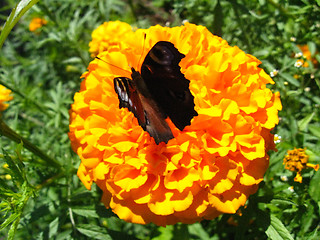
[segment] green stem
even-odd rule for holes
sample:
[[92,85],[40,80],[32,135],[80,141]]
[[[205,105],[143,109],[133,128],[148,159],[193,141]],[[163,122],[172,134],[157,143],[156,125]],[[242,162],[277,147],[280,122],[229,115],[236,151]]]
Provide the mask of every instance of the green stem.
[[55,180],[60,178],[60,177],[64,176],[64,172],[60,171],[62,172],[60,172],[54,176],[48,179],[47,179],[43,182],[35,187],[35,189],[39,190],[43,188],[48,185],[49,185],[55,181]]
[[52,166],[60,169],[62,167],[60,163],[54,159],[53,159],[46,154],[42,151],[36,146],[34,145],[26,139],[19,135],[0,119],[0,134],[7,137],[12,140],[18,143],[20,143],[22,142],[24,147],[39,157],[43,160],[48,164]]

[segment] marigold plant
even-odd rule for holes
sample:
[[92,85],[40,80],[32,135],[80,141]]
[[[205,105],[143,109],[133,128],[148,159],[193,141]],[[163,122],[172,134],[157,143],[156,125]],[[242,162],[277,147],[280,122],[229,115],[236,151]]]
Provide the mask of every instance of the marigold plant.
[[288,152],[284,159],[283,164],[284,164],[286,169],[297,172],[296,177],[295,175],[294,181],[302,183],[302,176],[301,174],[303,169],[312,168],[317,172],[319,168],[319,164],[314,164],[308,163],[309,156],[307,155],[305,151],[307,149],[297,148],[299,149],[294,148],[296,149],[286,151]]
[[9,94],[11,94],[11,90],[10,90],[6,88],[2,85],[0,85],[0,111],[4,111],[6,108],[7,110],[8,104],[4,102],[6,102],[11,100],[14,98]]
[[47,24],[47,20],[46,20],[42,18],[33,18],[30,23],[29,25],[29,29],[31,32],[35,32],[38,29],[42,27],[42,26]]
[[110,21],[104,23],[97,28],[92,32],[92,40],[89,44],[89,53],[90,51],[92,57],[94,57],[98,55],[98,54],[107,50],[111,51],[111,48],[120,47],[122,43],[122,40],[127,38],[130,36],[124,36],[127,34],[133,33],[130,25],[124,22],[118,21]]
[[[258,185],[262,180],[269,163],[267,151],[275,149],[274,138],[270,131],[278,122],[278,111],[282,108],[279,93],[273,93],[265,85],[274,83],[268,74],[257,66],[262,63],[252,55],[246,54],[237,47],[232,47],[224,40],[210,33],[205,27],[187,23],[183,26],[171,28],[158,26],[137,30],[130,38],[122,36],[122,47],[100,53],[99,58],[92,61],[83,76],[80,91],[75,94],[70,114],[70,130],[69,135],[73,150],[79,155],[81,162],[77,174],[88,190],[94,182],[103,190],[102,202],[122,219],[130,222],[144,224],[152,222],[162,226],[179,222],[191,223],[205,219],[212,219],[223,213],[235,213],[240,206],[244,205],[249,196],[257,191]],[[195,109],[198,114],[183,131],[180,131],[167,119],[174,136],[167,144],[163,142],[157,145],[147,132],[140,127],[136,118],[126,108],[119,109],[119,101],[113,86],[113,78],[121,76],[130,78],[130,65],[138,70],[144,57],[155,43],[162,40],[171,42],[185,56],[180,63],[181,71],[190,82],[190,90],[194,97]]]

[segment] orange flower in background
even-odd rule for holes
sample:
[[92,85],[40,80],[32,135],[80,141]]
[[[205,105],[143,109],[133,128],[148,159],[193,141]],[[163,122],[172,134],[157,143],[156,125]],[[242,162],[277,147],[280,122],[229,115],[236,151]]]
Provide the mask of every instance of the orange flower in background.
[[13,98],[14,97],[10,96],[11,92],[12,91],[6,88],[2,85],[0,85],[0,111],[4,111],[9,105],[6,103],[4,103],[13,99]]
[[[317,61],[312,55],[307,44],[303,45],[298,45],[298,46],[301,50],[303,58],[305,58],[305,59],[310,61],[315,65],[319,64],[318,63]],[[308,67],[309,65],[309,63],[308,62],[301,59],[297,60],[298,63],[300,61],[302,66],[304,67]]]
[[[187,23],[183,26],[171,28],[156,26],[145,29],[140,29],[133,33],[134,37],[122,38],[127,47],[104,52],[98,55],[103,61],[96,59],[89,64],[88,71],[84,73],[80,91],[74,95],[74,103],[70,111],[70,130],[69,135],[73,150],[79,155],[81,162],[77,174],[88,190],[94,181],[103,191],[102,202],[121,218],[129,222],[144,224],[152,222],[162,226],[179,222],[191,223],[205,219],[212,219],[223,213],[235,213],[240,206],[244,205],[249,196],[257,191],[258,185],[262,180],[269,163],[268,150],[275,149],[274,138],[270,131],[278,122],[278,111],[282,108],[279,93],[273,93],[265,85],[274,83],[270,76],[257,66],[262,62],[250,55],[246,54],[237,47],[230,47],[225,40],[211,34],[205,27]],[[139,62],[143,48],[142,60],[154,44],[161,40],[171,42],[185,56],[180,63],[181,71],[190,82],[190,91],[194,97],[195,109],[198,114],[183,131],[178,130],[169,120],[168,123],[175,137],[167,142],[156,145],[153,138],[139,126],[137,119],[126,108],[119,109],[119,101],[113,85],[113,78],[121,76],[130,78],[130,65],[140,71]],[[113,67],[108,62],[129,72]]]
[[293,150],[288,150],[283,162],[283,165],[284,163],[286,169],[297,172],[296,176],[294,179],[294,181],[302,183],[302,176],[301,174],[303,169],[309,168],[313,168],[317,172],[319,168],[319,164],[314,164],[308,163],[309,156],[307,155],[305,151],[307,149],[298,148],[297,150],[296,148]]
[[42,26],[47,24],[47,20],[46,20],[42,18],[33,18],[30,23],[29,25],[29,29],[31,32],[35,32],[38,29],[42,27]]
[[125,35],[128,34],[133,33],[130,25],[124,22],[118,21],[108,21],[110,22],[105,22],[92,32],[92,40],[89,44],[89,53],[90,51],[92,57],[96,56],[100,53],[115,47],[117,48],[121,47],[122,44],[125,39],[129,37]]

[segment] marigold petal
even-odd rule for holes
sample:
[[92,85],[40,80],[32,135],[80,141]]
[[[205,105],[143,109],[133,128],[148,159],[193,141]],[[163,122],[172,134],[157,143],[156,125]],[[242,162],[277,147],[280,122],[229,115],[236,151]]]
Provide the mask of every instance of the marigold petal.
[[77,174],[81,181],[88,190],[91,190],[91,186],[93,182],[93,177],[88,172],[85,166],[81,163],[78,169]]
[[191,170],[184,168],[180,168],[175,170],[168,173],[164,180],[164,184],[167,189],[177,189],[180,193],[184,191],[186,188],[191,187],[194,183],[194,182],[199,180],[199,176],[197,171],[195,170]]
[[193,196],[192,192],[188,191],[178,194],[173,193],[175,192],[168,191],[163,194],[162,191],[156,191],[152,196],[151,200],[148,204],[149,209],[155,214],[160,215],[169,215],[175,212],[176,211],[182,211],[188,208],[191,204],[193,200]]
[[302,177],[301,172],[297,172],[296,177],[295,175],[294,181],[301,183],[302,183]]
[[3,111],[10,105],[4,102],[10,101],[14,98],[9,94],[11,94],[11,90],[10,90],[6,88],[2,85],[0,85],[0,111]]
[[105,178],[105,174],[106,176],[109,172],[109,168],[106,164],[102,163],[99,163],[97,167],[93,170],[93,174],[95,178],[95,179],[104,180]]

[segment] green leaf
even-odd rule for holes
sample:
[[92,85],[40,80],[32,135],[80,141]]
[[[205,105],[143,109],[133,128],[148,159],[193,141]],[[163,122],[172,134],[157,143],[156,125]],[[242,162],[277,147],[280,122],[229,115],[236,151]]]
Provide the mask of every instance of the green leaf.
[[59,217],[55,218],[49,225],[49,238],[52,239],[53,239],[53,237],[57,234],[59,225]]
[[86,217],[90,217],[99,218],[99,216],[96,212],[96,210],[86,209],[72,209],[72,213],[73,212],[78,215]]
[[279,219],[273,215],[270,216],[271,221],[270,225],[266,231],[267,236],[271,239],[274,240],[294,240],[287,229]]
[[190,235],[188,229],[188,225],[184,224],[176,224],[175,226],[174,224],[173,239],[179,239],[183,240],[186,239],[184,240],[190,239]]
[[8,171],[10,171],[10,175],[11,175],[14,181],[14,183],[18,186],[22,185],[22,184],[25,180],[24,167],[22,162],[20,162],[20,159],[15,159],[15,158],[10,156],[9,154],[4,151],[4,159],[5,161],[8,165]]
[[91,239],[108,240],[112,240],[111,236],[108,234],[106,228],[104,228],[91,224],[82,224],[77,227],[77,229],[78,231]]
[[284,205],[292,205],[296,206],[298,205],[294,202],[290,200],[284,199],[273,199],[272,201],[271,199],[271,203],[274,205],[278,205],[276,204],[281,205],[279,204]]
[[188,228],[191,235],[193,235],[198,236],[196,237],[202,240],[206,240],[210,239],[210,235],[205,231],[200,223],[194,223],[196,224],[189,225]]
[[165,227],[159,227],[158,230],[160,233],[161,234],[154,238],[151,239],[154,240],[162,240],[173,239],[173,231],[174,229],[172,225]]
[[55,239],[57,240],[61,240],[72,239],[71,235],[72,233],[72,229],[68,229],[68,230],[61,232],[60,231]]
[[0,49],[1,49],[5,40],[15,25],[24,14],[27,11],[35,4],[40,0],[21,0],[13,9],[4,26],[1,32],[0,39]]
[[14,237],[18,226],[20,219],[20,215],[12,224],[10,227],[8,234],[8,240],[14,240]]
[[286,80],[293,85],[297,87],[300,87],[300,82],[291,75],[286,73],[283,73],[279,72],[279,75],[282,77]]
[[308,42],[308,45],[307,43],[310,52],[312,56],[313,55],[316,53],[316,44],[313,42]]
[[312,198],[313,199],[317,202],[319,202],[320,200],[319,182],[320,180],[320,171],[317,171],[316,173],[311,180],[309,186],[309,193]]
[[320,126],[313,125],[309,125],[308,128],[311,133],[315,136],[319,138],[320,138]]
[[308,126],[309,122],[311,121],[315,114],[314,112],[310,114],[305,117],[301,120],[298,121],[298,129],[301,131],[305,131],[305,130]]
[[0,229],[1,230],[5,228],[13,222],[17,220],[18,219],[19,219],[20,214],[18,213],[14,213],[9,216],[11,217],[9,217],[1,224]]

